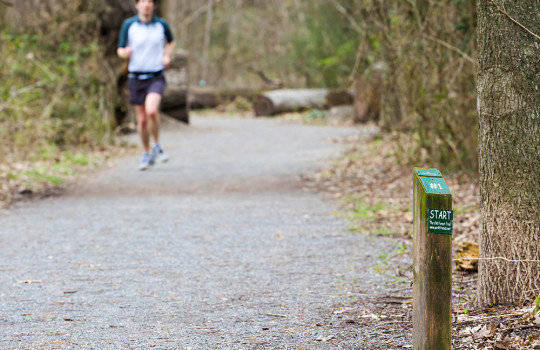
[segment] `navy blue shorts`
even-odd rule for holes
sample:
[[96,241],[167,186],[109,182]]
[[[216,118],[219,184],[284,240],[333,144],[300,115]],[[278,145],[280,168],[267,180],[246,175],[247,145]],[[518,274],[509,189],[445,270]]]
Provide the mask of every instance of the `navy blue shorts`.
[[144,105],[146,97],[149,93],[157,93],[163,95],[166,85],[165,75],[161,74],[160,75],[149,79],[141,80],[135,77],[130,77],[128,80],[129,100],[130,104],[135,105]]

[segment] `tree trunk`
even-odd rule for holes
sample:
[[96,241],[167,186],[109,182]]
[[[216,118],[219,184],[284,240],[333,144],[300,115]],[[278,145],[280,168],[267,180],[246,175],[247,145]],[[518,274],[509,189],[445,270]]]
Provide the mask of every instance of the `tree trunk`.
[[283,89],[270,91],[256,97],[253,107],[256,116],[270,116],[278,114],[303,110],[309,108],[327,109],[334,106],[351,104],[353,100],[352,96],[349,92],[342,90],[314,89]]
[[127,18],[136,14],[136,11],[133,3],[120,0],[105,0],[106,6],[103,6],[103,9],[99,16],[101,19],[101,40],[105,48],[106,56],[110,56],[115,57],[120,32],[123,21]]
[[214,0],[207,0],[207,10],[206,17],[205,32],[203,50],[202,61],[201,80],[206,81],[207,79],[209,60],[209,55],[211,39],[211,33],[213,17],[213,10]]
[[186,51],[180,50],[176,50],[176,51],[169,66],[166,70],[167,89],[166,89],[160,106],[161,110],[173,118],[189,125],[189,115],[188,111],[189,107],[188,98],[188,88],[189,84],[188,73],[188,55]]
[[[479,154],[482,226],[480,237],[480,249],[478,299],[481,305],[490,305],[517,302],[540,293],[540,136],[540,93],[539,89],[540,73],[540,40],[537,36],[540,25],[538,13],[538,0],[513,1],[509,0],[479,0],[478,5],[478,42],[479,46],[478,75]],[[531,35],[523,26],[536,33]]]
[[383,81],[380,72],[374,70],[370,76],[363,76],[359,77],[355,85],[355,96],[354,100],[355,116],[355,123],[365,123],[371,120],[378,120],[381,112],[382,106]]

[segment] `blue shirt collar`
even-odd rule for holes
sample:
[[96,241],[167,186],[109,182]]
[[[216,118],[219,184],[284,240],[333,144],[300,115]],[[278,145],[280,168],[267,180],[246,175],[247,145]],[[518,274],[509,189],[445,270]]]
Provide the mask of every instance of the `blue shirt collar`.
[[136,17],[137,22],[144,24],[148,24],[156,22],[156,16],[154,15],[152,15],[152,19],[148,22],[142,22],[139,16],[137,14]]

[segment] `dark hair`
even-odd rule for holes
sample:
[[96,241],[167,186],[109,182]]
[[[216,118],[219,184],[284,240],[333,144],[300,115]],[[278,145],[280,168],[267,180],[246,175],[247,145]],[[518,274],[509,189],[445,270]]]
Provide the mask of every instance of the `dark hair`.
[[[153,4],[157,4],[157,0],[151,0],[155,3]],[[137,3],[141,0],[135,0],[135,3]]]

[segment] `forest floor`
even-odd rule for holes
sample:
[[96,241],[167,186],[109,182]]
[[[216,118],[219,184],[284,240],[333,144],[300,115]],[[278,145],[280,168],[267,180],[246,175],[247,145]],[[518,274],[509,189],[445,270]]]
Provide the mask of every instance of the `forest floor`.
[[[369,332],[358,337],[375,337],[380,347],[388,349],[411,348],[412,320],[411,254],[412,248],[412,167],[403,165],[398,147],[392,135],[377,134],[370,138],[349,136],[344,139],[347,151],[335,162],[322,171],[315,173],[303,173],[302,177],[306,188],[324,194],[328,199],[339,202],[340,210],[333,214],[346,218],[351,235],[365,236],[367,241],[384,240],[390,248],[371,257],[373,262],[371,270],[383,277],[384,285],[372,288],[361,281],[344,279],[338,287],[350,297],[337,309],[329,310],[333,328],[347,329],[353,332]],[[476,292],[477,272],[455,270],[453,274],[453,349],[540,349],[540,315],[533,312],[534,300],[521,305],[487,308],[477,308],[475,297]],[[477,242],[480,223],[478,185],[472,177],[462,174],[444,176],[453,194],[453,205],[455,213],[453,244],[455,255],[464,246],[471,246]],[[5,199],[3,206],[26,199],[33,199],[51,196],[62,192],[62,185],[42,180],[34,182],[27,178],[23,181],[6,175],[1,187]],[[109,158],[132,153],[133,147],[124,150],[108,151],[90,158],[99,160],[85,165],[83,172],[105,166]],[[282,116],[283,121],[294,123],[324,124],[324,121],[303,113]],[[316,339],[324,349],[343,336],[341,331],[333,335],[322,335]],[[23,173],[30,177],[34,168],[29,165],[20,165]],[[70,173],[62,177],[62,182],[68,182],[77,175]],[[358,126],[359,130],[373,129],[374,125]],[[40,164],[44,169],[52,165]]]
[[[315,187],[332,197],[340,199],[344,210],[343,214],[349,218],[351,232],[376,238],[385,236],[394,238],[399,251],[378,256],[375,270],[393,279],[389,284],[400,284],[404,287],[389,295],[372,295],[353,302],[343,311],[345,322],[362,325],[376,321],[381,341],[390,345],[395,337],[404,333],[412,333],[412,228],[413,224],[412,201],[412,166],[404,166],[395,135],[380,134],[370,139],[349,139],[349,149],[335,165],[310,179]],[[453,273],[452,328],[453,349],[540,349],[540,312],[534,312],[540,308],[539,300],[531,300],[520,305],[511,305],[486,308],[478,307],[476,301],[476,291],[478,275],[478,260],[455,260]],[[480,227],[479,192],[477,180],[469,174],[449,174],[445,179],[453,195],[454,222],[453,245],[453,259],[478,257],[478,239]],[[395,262],[401,253],[411,256],[410,265],[401,265]],[[422,167],[433,167],[429,163]]]
[[[377,256],[373,269],[389,278],[392,292],[388,295],[371,294],[361,290],[361,284],[351,286],[350,293],[361,296],[337,312],[346,324],[375,325],[382,342],[392,349],[398,339],[412,332],[412,167],[400,154],[402,146],[396,142],[396,135],[380,133],[369,139],[352,137],[347,139],[348,148],[341,158],[329,168],[305,179],[312,187],[341,202],[343,211],[337,214],[347,217],[350,224],[349,229],[352,233],[369,236],[373,240],[382,237],[394,239],[397,249]],[[444,177],[453,195],[453,207],[455,215],[453,239],[453,255],[455,259],[464,258],[468,260],[456,260],[453,272],[452,329],[453,349],[540,349],[540,300],[531,300],[519,305],[510,305],[488,308],[478,307],[476,300],[476,291],[478,276],[478,260],[471,260],[478,256],[478,242],[480,227],[479,189],[477,180],[472,174],[456,173]],[[329,124],[321,113],[306,112],[284,114],[280,118],[297,123],[323,125]],[[403,255],[410,256],[410,264],[403,264]],[[375,128],[369,124],[358,128]],[[227,115],[226,107],[221,112]],[[433,167],[429,163],[423,167]],[[347,121],[341,125],[350,125]]]

